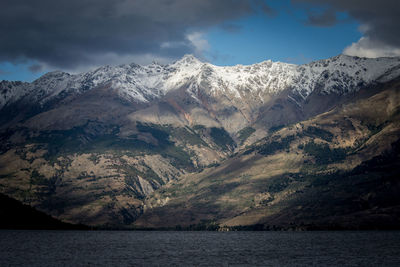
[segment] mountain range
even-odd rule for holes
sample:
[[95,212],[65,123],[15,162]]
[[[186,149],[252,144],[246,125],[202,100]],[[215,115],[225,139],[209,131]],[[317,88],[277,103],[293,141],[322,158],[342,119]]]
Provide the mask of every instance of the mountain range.
[[255,227],[261,229],[397,229],[400,221],[400,185],[398,177],[400,138],[400,58],[360,58],[343,55],[302,65],[265,61],[254,65],[221,67],[202,62],[190,54],[169,65],[155,63],[145,66],[135,64],[101,67],[93,71],[74,75],[59,71],[47,73],[31,83],[0,81],[0,192],[65,222],[115,228],[238,229]]

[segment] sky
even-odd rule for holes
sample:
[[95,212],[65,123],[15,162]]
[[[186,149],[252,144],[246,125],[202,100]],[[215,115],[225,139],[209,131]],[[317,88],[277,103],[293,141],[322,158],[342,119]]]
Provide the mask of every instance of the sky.
[[400,56],[400,36],[398,32],[400,25],[400,1],[396,0],[200,0],[60,0],[1,0],[0,5],[0,80],[11,80],[32,81],[49,71],[60,70],[72,73],[87,71],[103,65],[114,65],[130,63],[148,64],[154,61],[164,64],[171,63],[186,54],[192,54],[204,61],[217,65],[253,64],[269,59],[276,61],[301,64],[342,54],[364,57]]

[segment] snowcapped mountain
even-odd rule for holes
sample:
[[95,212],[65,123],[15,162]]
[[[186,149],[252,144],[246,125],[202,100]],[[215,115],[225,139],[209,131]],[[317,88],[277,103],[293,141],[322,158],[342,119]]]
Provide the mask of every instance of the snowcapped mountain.
[[163,65],[155,63],[145,66],[133,64],[114,66],[104,66],[90,72],[74,75],[58,71],[48,73],[31,83],[12,82],[4,81],[0,82],[0,108],[10,104],[24,97],[31,101],[42,105],[55,97],[68,93],[80,93],[102,85],[110,84],[122,98],[132,102],[148,102],[164,95],[168,92],[185,86],[190,94],[196,99],[196,90],[202,88],[207,90],[211,93],[226,92],[237,98],[243,97],[245,92],[274,95],[286,89],[291,89],[293,93],[305,99],[317,89],[326,94],[334,93],[339,94],[344,94],[354,91],[374,82],[385,82],[400,76],[400,58],[385,58],[369,59],[340,55],[329,59],[316,61],[308,64],[297,65],[278,62],[266,61],[254,65],[218,66],[202,62],[191,55],[186,55],[181,59],[169,65]]
[[[385,82],[398,76],[398,69],[400,65],[400,58],[381,58],[373,59],[354,57],[344,55],[340,55],[329,59],[317,61],[297,67],[295,77],[292,82],[293,90],[298,92],[304,99],[317,88],[321,88],[321,92],[328,94],[330,93],[345,94],[351,92],[356,91],[362,87],[375,82]],[[394,73],[396,75],[389,76]]]
[[0,82],[0,109],[8,103],[12,103],[16,101],[22,97],[23,96],[30,92],[31,88],[31,86],[29,83],[25,83],[17,81],[4,81]]
[[[165,65],[154,63],[144,66],[133,64],[101,67],[93,71],[73,75],[63,72],[50,72],[31,83],[1,81],[0,89],[0,192],[16,198],[62,220],[79,223],[123,227],[164,227],[208,221],[214,213],[218,224],[244,225],[253,224],[277,225],[289,222],[301,215],[299,225],[303,227],[303,219],[317,214],[312,223],[350,222],[364,214],[361,223],[368,222],[382,211],[382,218],[393,218],[393,225],[398,226],[398,200],[388,212],[387,203],[399,195],[398,185],[393,183],[398,178],[400,141],[400,58],[366,59],[341,55],[303,65],[266,61],[254,65],[221,67],[202,62],[190,54],[171,64]],[[355,212],[349,217],[337,217],[336,210]],[[315,206],[315,196],[322,196],[323,206]],[[278,217],[265,217],[273,209]]]

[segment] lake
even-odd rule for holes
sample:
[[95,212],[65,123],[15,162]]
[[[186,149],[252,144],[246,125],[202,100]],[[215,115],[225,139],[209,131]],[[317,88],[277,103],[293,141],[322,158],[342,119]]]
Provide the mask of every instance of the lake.
[[0,266],[133,266],[274,266],[400,266],[400,232],[393,231],[339,232],[201,232],[123,231],[42,231],[20,230],[0,230]]

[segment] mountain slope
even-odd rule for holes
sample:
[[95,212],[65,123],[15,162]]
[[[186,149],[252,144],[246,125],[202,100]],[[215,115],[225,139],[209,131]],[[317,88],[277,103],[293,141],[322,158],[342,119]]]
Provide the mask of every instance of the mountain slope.
[[268,229],[273,228],[338,229],[387,229],[398,228],[400,220],[399,213],[399,196],[400,182],[398,178],[400,127],[400,83],[387,84],[385,90],[366,99],[345,105],[311,119],[282,129],[223,162],[220,166],[206,170],[200,174],[184,176],[153,194],[146,202],[145,214],[134,224],[139,227],[174,227],[178,225],[186,227],[207,222],[214,224],[233,227],[255,225]]
[[65,223],[55,219],[50,216],[36,210],[28,205],[24,205],[17,201],[2,194],[0,194],[0,229],[48,229],[79,230],[88,229],[88,227],[81,225],[73,225]]
[[[326,166],[335,171],[350,171],[360,164],[382,154],[397,137],[397,123],[382,108],[393,111],[397,108],[397,82],[400,66],[400,58],[364,59],[340,55],[336,57],[299,66],[269,61],[247,66],[220,67],[201,62],[190,55],[170,65],[152,64],[144,67],[134,64],[112,67],[106,66],[91,72],[73,75],[61,72],[48,73],[32,83],[2,82],[0,86],[8,88],[2,99],[3,106],[0,110],[0,191],[57,218],[69,222],[116,227],[132,227],[137,220],[136,225],[162,225],[153,222],[153,209],[167,214],[182,211],[176,218],[184,214],[181,205],[186,205],[190,223],[183,219],[182,224],[186,225],[209,219],[230,225],[264,223],[260,217],[248,222],[237,214],[253,210],[254,198],[269,199],[270,195],[256,191],[269,183],[268,177],[293,181],[285,175],[305,175],[302,171],[314,163],[322,168]],[[187,192],[180,188],[180,183],[189,183],[197,195],[187,203]],[[331,163],[330,151],[340,158],[344,152],[349,163]],[[322,162],[313,158],[313,153],[328,153]],[[322,144],[309,143],[318,134],[323,135]],[[250,177],[259,177],[253,182],[251,178],[245,187],[240,184]],[[309,170],[312,175],[319,173],[319,168]],[[302,141],[308,152],[298,147]],[[164,225],[175,226],[175,220]],[[376,107],[378,111],[371,111],[370,106]],[[354,149],[351,157],[347,149]],[[170,195],[167,188],[175,188]],[[236,193],[240,200],[233,200]],[[269,169],[271,174],[262,174]]]

